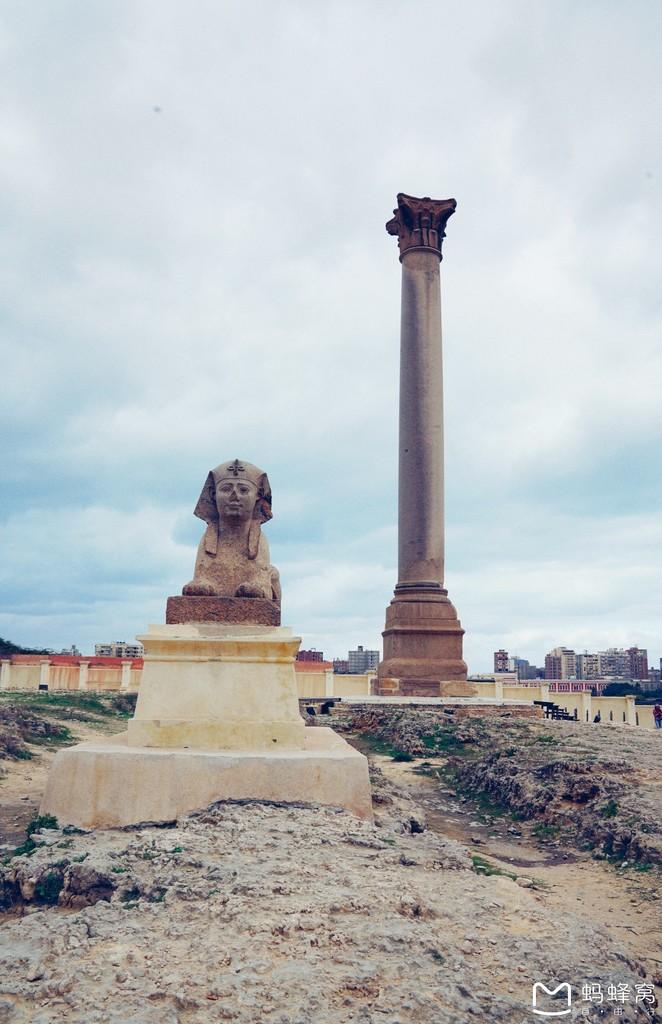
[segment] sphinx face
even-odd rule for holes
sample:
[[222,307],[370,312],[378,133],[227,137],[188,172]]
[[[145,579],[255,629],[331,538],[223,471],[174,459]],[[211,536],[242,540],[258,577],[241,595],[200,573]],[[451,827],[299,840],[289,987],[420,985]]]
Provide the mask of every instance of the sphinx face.
[[257,487],[248,480],[241,479],[225,478],[218,482],[216,488],[216,501],[220,519],[235,523],[246,520],[252,517],[257,497]]

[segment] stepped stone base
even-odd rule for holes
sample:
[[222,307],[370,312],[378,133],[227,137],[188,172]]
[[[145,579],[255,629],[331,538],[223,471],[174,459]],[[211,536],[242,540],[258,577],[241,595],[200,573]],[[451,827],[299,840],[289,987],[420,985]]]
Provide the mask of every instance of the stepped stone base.
[[126,733],[100,741],[87,742],[59,752],[54,760],[39,813],[55,815],[60,825],[72,825],[82,828],[118,827],[145,822],[167,822],[222,799],[252,799],[313,803],[341,807],[362,818],[372,821],[372,811],[367,759],[329,728],[307,728],[302,750],[205,750],[150,748],[129,745]]
[[367,759],[329,728],[307,729],[299,713],[294,661],[300,642],[288,627],[199,623],[152,625],[141,639],[145,650],[143,676],[134,718],[128,723],[127,732],[107,740],[84,743],[58,753],[51,768],[41,812],[55,815],[61,824],[88,828],[121,826],[145,821],[166,822],[218,800],[251,798],[289,802],[310,802],[342,807],[363,818],[372,819]]
[[474,696],[477,692],[476,685],[467,681],[467,667],[462,656],[462,638],[464,633],[454,607],[448,598],[447,591],[431,585],[411,586],[402,589],[396,588],[395,595],[386,612],[386,626],[384,632],[384,657],[379,666],[376,694],[384,696]]
[[375,689],[375,696],[403,696],[442,697],[471,697],[477,695],[477,688],[475,684],[466,680],[448,680],[413,678],[378,677]]

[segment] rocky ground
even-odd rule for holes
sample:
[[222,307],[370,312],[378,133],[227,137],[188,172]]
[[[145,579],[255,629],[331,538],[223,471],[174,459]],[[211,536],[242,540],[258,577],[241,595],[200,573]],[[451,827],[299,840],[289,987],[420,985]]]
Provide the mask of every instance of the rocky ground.
[[617,862],[635,862],[641,870],[662,866],[662,735],[642,729],[561,721],[521,719],[505,713],[502,717],[453,721],[453,716],[421,711],[370,708],[356,713],[341,724],[343,729],[370,738],[377,747],[401,759],[419,758],[430,775],[481,801],[484,814],[495,820],[507,811],[520,820],[533,823],[539,839],[560,847],[576,846]]
[[[46,1024],[62,1020],[92,1024],[167,1024],[214,1021],[340,1024],[383,1021],[387,1024],[462,1024],[466,1021],[531,1022],[531,985],[538,980],[551,988],[567,980],[574,988],[575,1012],[590,1008],[589,1020],[615,1019],[615,1005],[621,1021],[660,1021],[649,992],[662,954],[646,947],[645,937],[659,915],[653,891],[654,868],[639,872],[593,859],[594,850],[569,853],[550,844],[560,839],[525,833],[538,819],[516,822],[457,789],[457,775],[435,775],[455,758],[479,765],[482,756],[427,752],[412,762],[393,760],[386,748],[393,738],[363,729],[363,741],[382,746],[372,757],[376,823],[372,825],[332,809],[226,802],[181,820],[175,828],[139,828],[86,834],[48,830],[32,834],[35,848],[4,859],[1,893],[4,910],[0,932],[0,1021]],[[575,894],[572,872],[583,872],[583,888],[603,895],[600,914]],[[582,985],[602,985],[603,1005],[581,1000]],[[401,723],[411,736],[426,724]],[[609,1000],[609,986],[624,995],[626,1001]],[[632,920],[632,930],[620,931],[617,925]]]

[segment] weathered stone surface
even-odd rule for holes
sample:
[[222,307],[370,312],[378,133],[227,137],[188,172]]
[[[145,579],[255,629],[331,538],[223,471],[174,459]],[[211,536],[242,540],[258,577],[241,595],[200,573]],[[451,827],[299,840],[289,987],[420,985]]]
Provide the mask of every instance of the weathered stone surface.
[[[458,1024],[473,1020],[517,1024],[530,1017],[532,981],[558,979],[635,985],[643,980],[641,964],[623,954],[623,945],[571,909],[562,915],[535,891],[504,877],[474,875],[466,848],[410,822],[413,818],[397,793],[379,784],[381,827],[329,809],[224,803],[181,821],[173,828],[102,832],[72,838],[71,847],[36,850],[29,870],[47,872],[55,861],[84,858],[116,868],[117,887],[111,899],[65,914],[54,907],[4,922],[0,934],[0,999],[6,1000],[16,1022],[91,1024],[173,1024],[202,1020],[252,1024],[267,1019],[282,1024],[349,1024],[382,1020],[388,1024]],[[623,1007],[622,1022],[653,1020],[631,1002]]]
[[248,598],[186,595],[168,597],[166,608],[166,624],[177,624],[197,622],[249,623],[278,626],[281,621],[280,605],[276,601],[264,598]]
[[[222,464],[209,472],[193,514],[207,522],[207,529],[199,544],[193,580],[183,587],[183,596],[263,599],[280,605],[280,587],[278,571],[270,563],[268,543],[260,527],[272,517],[270,485],[266,473],[250,463],[236,459]],[[257,606],[246,605],[245,611],[259,613]],[[227,606],[228,613],[233,614],[233,606]],[[225,621],[247,621],[234,618]]]
[[616,729],[582,723],[528,719],[511,713],[507,708],[452,707],[429,710],[379,706],[348,707],[334,727],[373,736],[388,747],[417,758],[471,753],[470,757],[458,756],[453,768],[461,793],[477,792],[487,795],[496,806],[507,809],[524,821],[535,820],[555,840],[602,848],[607,855],[662,866],[662,825],[659,808],[662,747],[654,733],[625,726]]

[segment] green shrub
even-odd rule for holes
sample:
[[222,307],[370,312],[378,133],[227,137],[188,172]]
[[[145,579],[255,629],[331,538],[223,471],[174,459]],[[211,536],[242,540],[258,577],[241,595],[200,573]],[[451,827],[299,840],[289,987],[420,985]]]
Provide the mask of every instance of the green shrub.
[[59,826],[57,818],[52,815],[47,814],[45,815],[39,815],[30,821],[26,829],[26,831],[28,838],[41,829],[57,829]]

